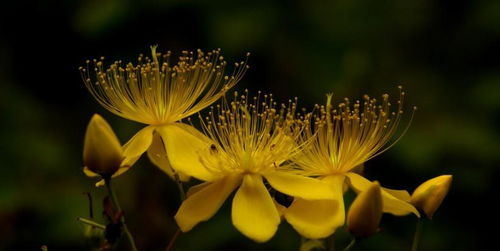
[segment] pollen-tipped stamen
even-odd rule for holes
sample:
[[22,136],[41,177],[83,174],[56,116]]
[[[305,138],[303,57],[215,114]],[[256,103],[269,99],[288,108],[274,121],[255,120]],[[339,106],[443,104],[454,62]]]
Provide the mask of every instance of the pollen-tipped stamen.
[[87,59],[87,66],[80,69],[83,80],[87,88],[100,104],[113,113],[128,119],[147,124],[158,125],[171,123],[191,115],[208,106],[219,98],[230,88],[240,81],[245,72],[249,68],[247,64],[249,53],[246,60],[235,64],[234,72],[230,75],[224,75],[224,71],[227,65],[220,53],[220,48],[206,53],[198,49],[196,53],[183,51],[176,65],[171,65],[171,52],[169,51],[163,55],[156,51],[156,46],[151,47],[152,58],[140,55],[136,65],[129,63],[123,65],[122,61],[116,61],[106,69],[104,68],[103,57],[91,61]]
[[297,100],[289,100],[288,104],[279,106],[272,95],[263,95],[259,92],[257,96],[252,99],[248,98],[248,90],[242,96],[235,92],[232,102],[224,98],[221,105],[213,106],[205,119],[200,114],[200,120],[204,131],[214,142],[212,146],[201,154],[200,160],[210,171],[217,172],[258,173],[269,168],[275,168],[299,150],[300,145],[294,143],[297,137],[300,137],[302,131],[308,123],[309,115],[300,117],[296,114]]

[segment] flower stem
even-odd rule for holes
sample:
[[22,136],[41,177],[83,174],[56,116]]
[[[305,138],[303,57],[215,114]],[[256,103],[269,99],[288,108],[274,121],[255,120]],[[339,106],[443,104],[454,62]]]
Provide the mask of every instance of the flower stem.
[[[119,204],[116,194],[112,188],[111,183],[111,179],[106,179],[105,182],[109,194],[114,205],[119,212],[123,212]],[[125,233],[133,251],[137,251],[137,247],[136,246],[133,238],[125,222],[125,218],[122,213],[120,220],[120,221],[123,227],[123,230]]]
[[174,235],[171,240],[170,240],[166,249],[166,251],[168,251],[172,250],[173,247],[176,240],[181,233],[180,229],[178,227]]
[[[178,187],[179,191],[179,195],[182,203],[186,198],[186,196],[184,188],[179,176],[177,172],[174,172],[174,178]],[[166,250],[166,251],[170,251],[173,247],[175,242],[179,236],[180,236],[181,232],[180,228],[178,227],[174,235],[169,242],[167,247]]]
[[329,236],[327,240],[328,250],[329,251],[334,251],[335,249],[335,235],[333,234]]
[[419,242],[421,237],[422,227],[422,220],[419,218],[418,218],[416,226],[415,234],[414,237],[411,250],[413,251],[417,251],[418,249]]
[[348,245],[348,246],[345,247],[343,251],[348,251],[354,246],[356,242],[356,238],[354,236],[351,241]]
[[105,230],[106,227],[103,225],[95,222],[91,220],[79,217],[78,216],[77,220],[83,223],[99,229]]
[[179,193],[181,201],[184,201],[186,198],[186,196],[182,182],[180,179],[180,178],[177,172],[174,172],[174,178],[178,187],[179,191]]

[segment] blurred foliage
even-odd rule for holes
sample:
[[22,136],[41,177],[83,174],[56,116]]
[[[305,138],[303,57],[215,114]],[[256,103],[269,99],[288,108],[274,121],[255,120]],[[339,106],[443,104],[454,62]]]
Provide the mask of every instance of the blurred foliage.
[[[84,129],[92,114],[98,112],[109,121],[124,143],[142,126],[117,117],[102,109],[86,91],[77,69],[87,59],[103,55],[110,59],[134,60],[138,53],[147,53],[149,45],[158,44],[162,50],[201,49],[221,48],[230,62],[242,59],[247,51],[251,52],[251,68],[237,89],[272,92],[282,101],[297,95],[305,108],[325,101],[324,94],[332,91],[337,101],[344,97],[359,98],[366,93],[376,97],[386,92],[397,95],[397,85],[402,84],[407,92],[406,106],[419,106],[409,130],[392,149],[365,164],[367,176],[389,187],[412,190],[421,182],[441,174],[454,174],[454,182],[450,193],[432,221],[424,222],[422,250],[472,250],[484,247],[496,237],[483,224],[495,226],[498,197],[494,181],[499,178],[500,148],[500,64],[497,57],[500,41],[500,3],[496,1],[363,1],[359,0],[311,1],[210,1],[112,0],[68,1],[41,0],[36,2],[12,1],[5,3],[0,12],[0,113],[3,119],[0,128],[0,250],[35,250],[46,244],[49,250],[88,250],[82,225],[75,218],[88,215],[87,191],[93,193],[96,217],[101,220],[103,191],[93,186],[94,182],[81,173],[81,157]],[[176,230],[172,217],[179,203],[176,187],[163,173],[143,159],[135,168],[116,180],[118,195],[141,250],[163,250]],[[216,216],[178,239],[178,250],[298,250],[300,238],[287,223],[283,223],[277,235],[268,243],[260,245],[245,239],[230,223],[228,204]],[[410,244],[415,222],[412,216],[399,218],[384,214],[382,222],[382,233],[359,243],[358,250],[406,250]],[[338,235],[338,246],[347,244],[349,236],[342,230]]]

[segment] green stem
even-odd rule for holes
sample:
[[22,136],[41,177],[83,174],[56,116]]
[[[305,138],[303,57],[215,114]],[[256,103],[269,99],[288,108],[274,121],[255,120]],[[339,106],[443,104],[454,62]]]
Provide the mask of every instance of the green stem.
[[348,245],[348,246],[345,247],[343,251],[348,251],[354,246],[356,242],[356,238],[354,236],[351,241]]
[[103,225],[88,219],[83,218],[79,217],[78,216],[77,220],[83,223],[99,229],[105,230],[106,227]]
[[411,250],[413,251],[417,251],[418,249],[419,242],[421,237],[422,227],[422,220],[419,218],[418,218],[416,226],[416,229],[413,241]]
[[93,216],[93,203],[91,195],[89,192],[85,192],[84,194],[88,196],[87,197],[89,202],[89,216],[92,220]]
[[179,191],[179,193],[181,201],[184,201],[186,198],[186,196],[184,188],[179,176],[177,172],[174,172],[174,178],[178,187]]
[[[123,212],[119,204],[116,194],[112,188],[111,183],[111,179],[106,179],[105,181],[108,192],[114,205],[118,211],[119,212]],[[137,251],[137,247],[136,246],[133,238],[125,222],[125,218],[123,214],[122,214],[120,218],[120,221],[123,227],[123,231],[124,231],[130,243],[131,247],[133,251]]]
[[170,240],[166,249],[166,251],[168,251],[172,250],[173,247],[176,240],[181,233],[180,229],[178,227],[174,235],[171,240]]
[[332,235],[328,237],[327,242],[328,247],[328,251],[334,251],[335,249],[335,236],[333,233]]
[[[186,196],[184,188],[179,176],[177,172],[174,171],[174,178],[178,187],[179,191],[179,195],[182,202],[183,201],[186,199]],[[181,231],[178,227],[174,235],[171,240],[170,240],[166,249],[166,251],[168,251],[172,250],[173,247],[175,242],[181,233]]]

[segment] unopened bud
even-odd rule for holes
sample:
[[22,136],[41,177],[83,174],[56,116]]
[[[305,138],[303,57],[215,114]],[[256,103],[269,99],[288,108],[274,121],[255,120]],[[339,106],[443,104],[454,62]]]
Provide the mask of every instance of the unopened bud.
[[451,185],[452,179],[452,175],[442,175],[437,177],[430,179],[426,181],[416,188],[411,197],[411,203],[418,209],[424,212],[429,219],[431,219],[433,215],[442,202],[446,196],[448,192]]
[[83,159],[84,165],[84,172],[89,176],[96,176],[98,175],[104,178],[110,178],[120,167],[121,163],[124,158],[122,154],[122,149],[118,139],[109,124],[99,115],[95,114],[90,121],[87,128],[84,141]]
[[365,238],[370,236],[377,232],[382,215],[383,204],[380,184],[375,180],[365,191],[361,192],[351,204],[347,217],[347,222],[348,230],[357,238]]

